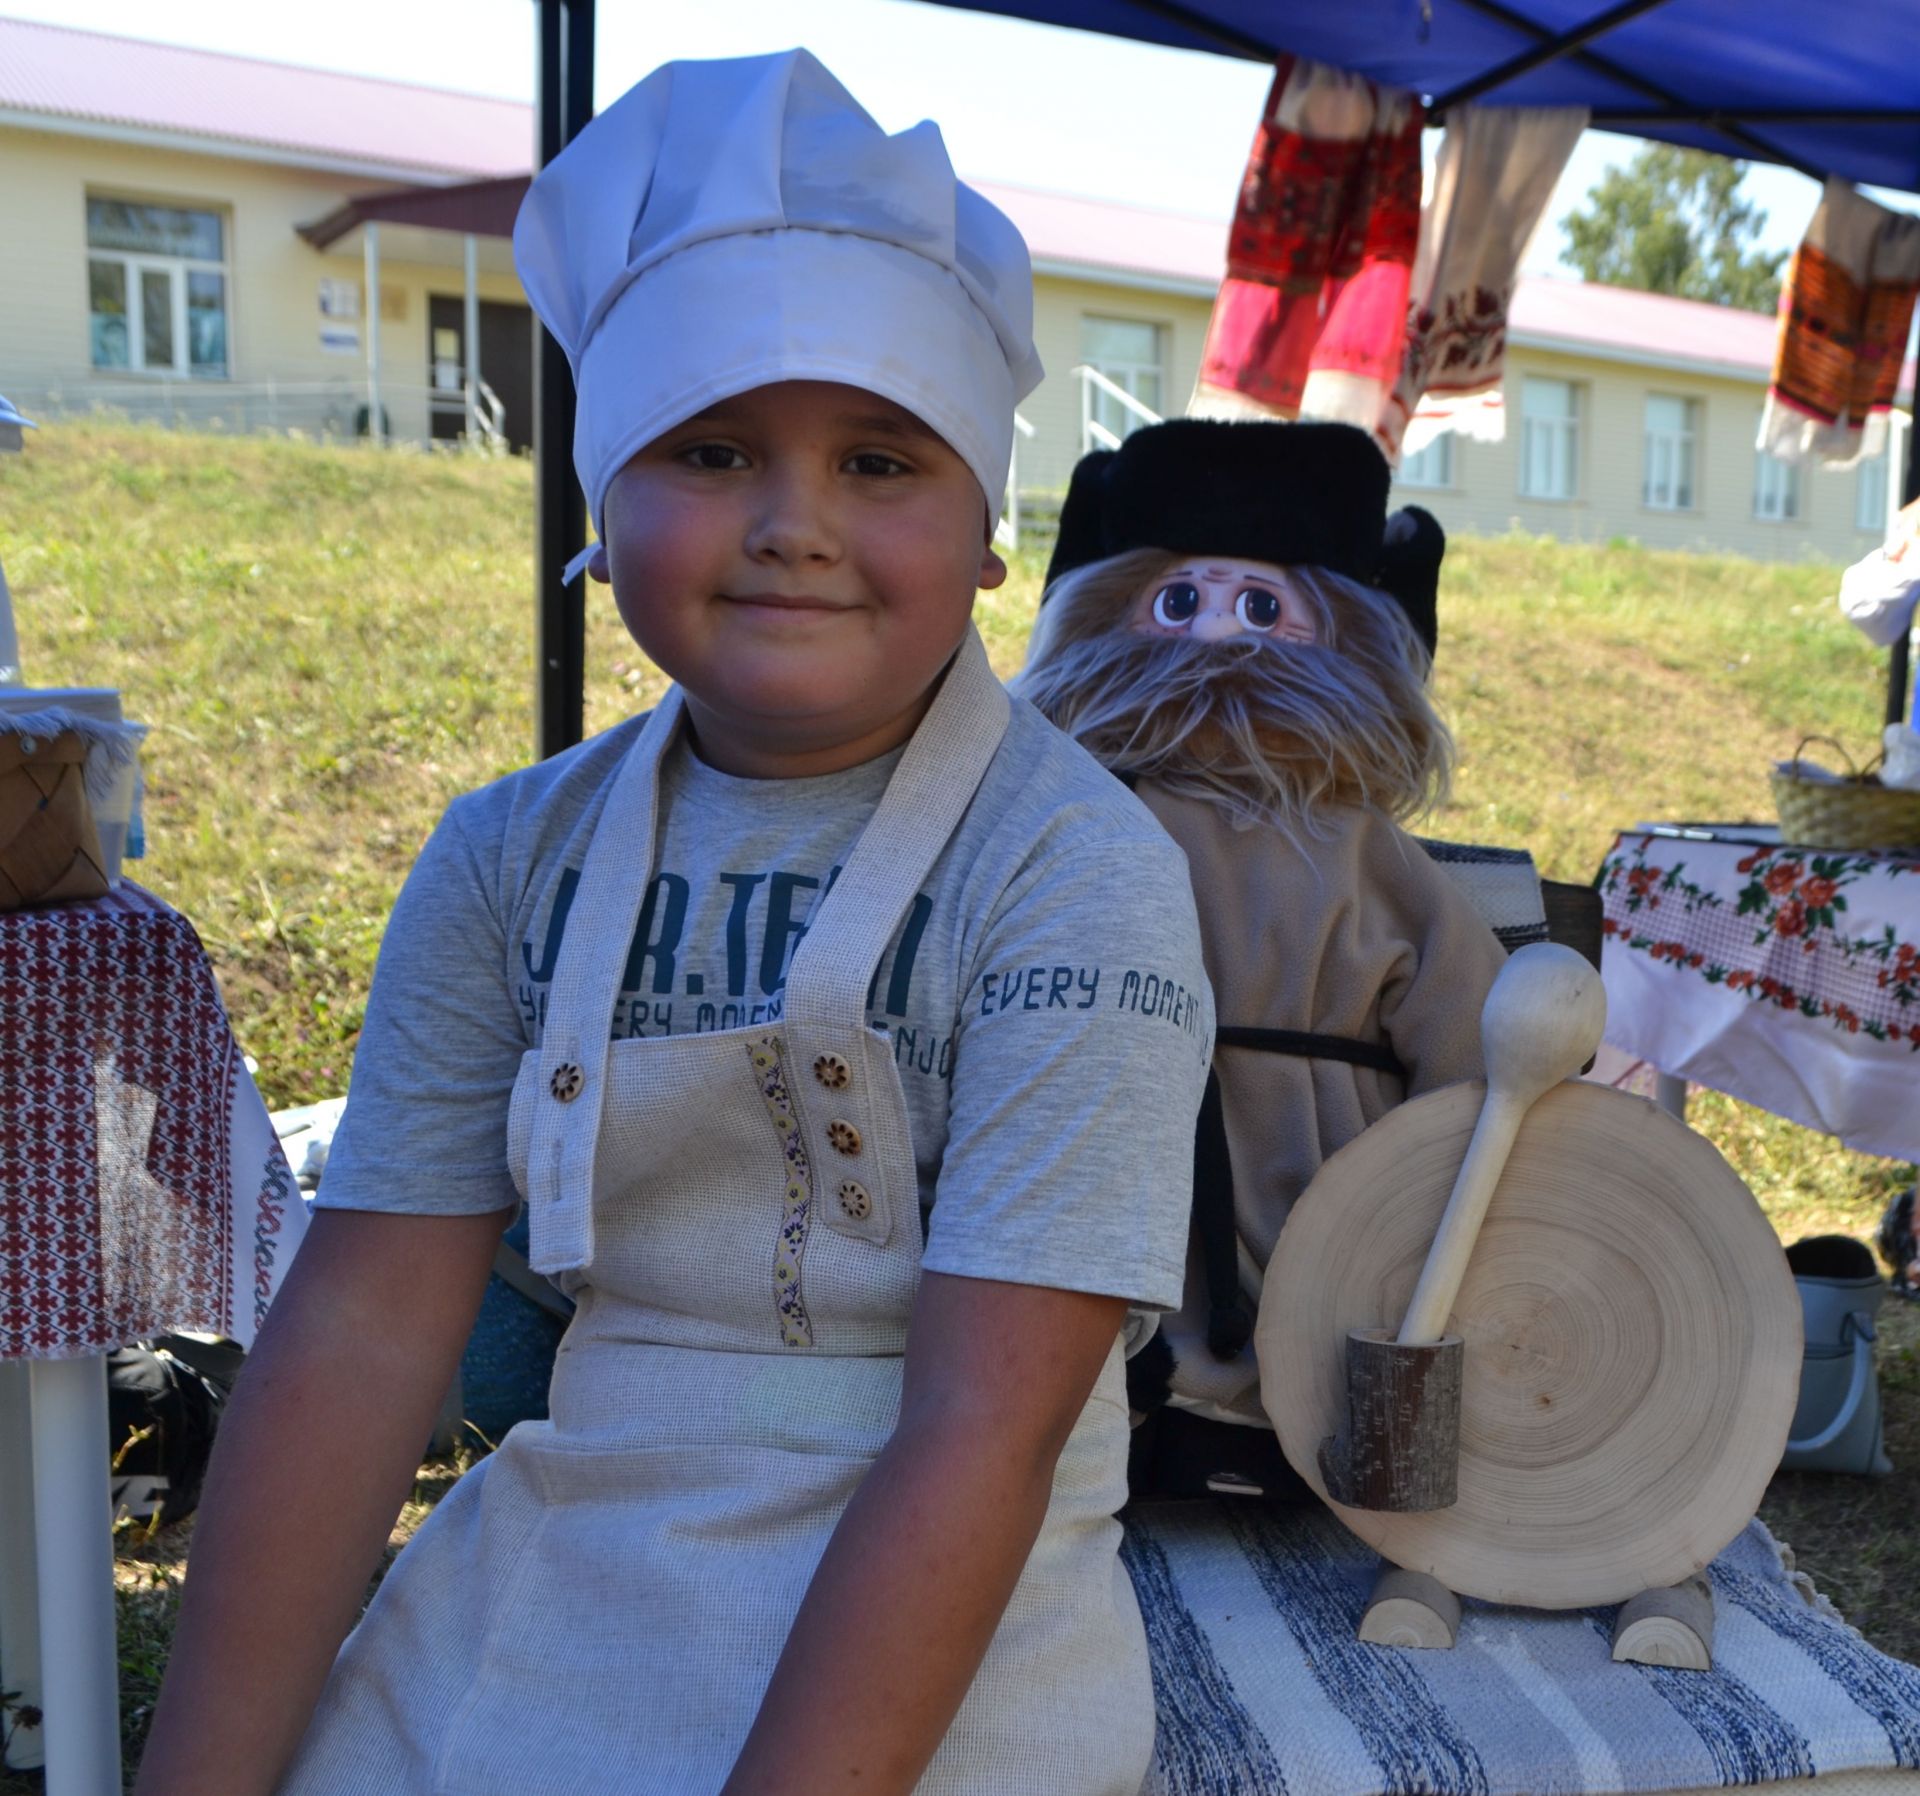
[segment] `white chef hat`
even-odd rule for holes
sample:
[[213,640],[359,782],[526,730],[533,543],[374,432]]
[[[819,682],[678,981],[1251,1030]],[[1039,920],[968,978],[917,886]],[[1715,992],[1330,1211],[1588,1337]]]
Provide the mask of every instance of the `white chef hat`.
[[890,137],[807,50],[758,57],[665,64],[589,125],[534,181],[515,222],[515,262],[533,306],[568,354],[579,396],[573,456],[598,534],[611,478],[647,442],[720,400],[761,385],[799,378],[846,383],[890,398],[935,430],[968,464],[996,509],[1010,467],[1014,408],[1044,373],[1032,343],[1031,265],[1023,239],[1005,215],[955,177],[938,128],[929,121]]

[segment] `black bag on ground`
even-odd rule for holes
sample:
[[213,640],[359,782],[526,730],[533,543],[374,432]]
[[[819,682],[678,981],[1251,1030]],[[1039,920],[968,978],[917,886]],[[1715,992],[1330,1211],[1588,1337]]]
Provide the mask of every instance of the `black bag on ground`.
[[1916,1216],[1916,1188],[1911,1186],[1891,1199],[1882,1217],[1875,1241],[1890,1270],[1891,1288],[1895,1295],[1912,1300],[1920,1300],[1920,1216]]
[[[231,1372],[221,1377],[227,1364],[236,1372],[241,1350],[164,1337],[121,1348],[108,1357],[109,1464],[115,1517],[162,1527],[183,1519],[196,1508],[220,1414],[231,1386]],[[201,1367],[187,1363],[188,1352]]]

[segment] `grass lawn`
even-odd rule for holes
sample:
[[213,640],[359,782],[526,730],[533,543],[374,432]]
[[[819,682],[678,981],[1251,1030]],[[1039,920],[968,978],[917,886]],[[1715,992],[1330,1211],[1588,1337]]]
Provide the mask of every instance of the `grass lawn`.
[[[405,869],[447,798],[525,761],[533,737],[530,464],[60,423],[0,465],[0,558],[13,589],[26,674],[39,684],[115,684],[152,734],[146,751],[149,858],[132,871],[194,918],[217,967],[236,1028],[274,1108],[344,1091],[382,922]],[[1883,663],[1834,610],[1835,569],[1514,538],[1458,541],[1447,560],[1437,687],[1463,747],[1454,791],[1426,834],[1528,847],[1550,877],[1588,879],[1620,826],[1648,817],[1768,817],[1765,768],[1813,728],[1864,752],[1876,742]],[[1776,1479],[1762,1513],[1844,1611],[1884,1648],[1920,1661],[1920,1308],[1890,1304],[1880,1346],[1893,1480]],[[1864,1237],[1909,1172],[1714,1094],[1697,1094],[1692,1117],[1754,1189],[1784,1240],[1831,1229]],[[120,1552],[124,1718],[131,1762],[163,1660],[189,1525]],[[589,590],[587,723],[594,731],[647,704],[662,684],[624,636],[604,588]],[[1017,668],[1037,595],[1041,564],[1024,556],[1006,589],[983,597],[979,616],[998,669]],[[449,1467],[422,1468],[421,1506],[450,1482]],[[0,1777],[0,1796],[37,1788],[38,1779]]]

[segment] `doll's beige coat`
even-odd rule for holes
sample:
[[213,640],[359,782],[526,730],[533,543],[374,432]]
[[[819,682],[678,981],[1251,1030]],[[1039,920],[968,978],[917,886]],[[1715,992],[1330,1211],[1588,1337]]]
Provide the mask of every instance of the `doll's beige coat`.
[[[1326,834],[1299,850],[1275,829],[1236,827],[1217,806],[1141,781],[1136,792],[1187,854],[1219,1024],[1310,1031],[1384,1044],[1407,1069],[1407,1080],[1338,1062],[1225,1046],[1215,1056],[1234,1178],[1242,1289],[1253,1306],[1286,1215],[1324,1160],[1397,1103],[1442,1085],[1483,1074],[1477,1024],[1485,994],[1506,956],[1496,938],[1449,878],[1409,835],[1376,813],[1338,806],[1318,814]],[[1197,1252],[1190,1249],[1185,1304],[1161,1325],[1175,1356],[1174,1403],[1215,1417],[1264,1425],[1253,1348],[1223,1364],[1206,1347],[1206,1298]]]

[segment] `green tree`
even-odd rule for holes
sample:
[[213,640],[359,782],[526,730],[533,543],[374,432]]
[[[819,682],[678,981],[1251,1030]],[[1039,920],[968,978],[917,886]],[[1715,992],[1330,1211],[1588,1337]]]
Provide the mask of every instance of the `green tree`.
[[1589,280],[1760,311],[1774,309],[1787,250],[1768,252],[1756,247],[1767,213],[1738,193],[1749,165],[1703,151],[1649,143],[1626,166],[1612,166],[1588,193],[1586,204],[1565,218],[1566,245],[1561,258]]

